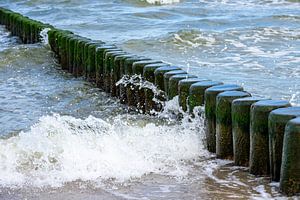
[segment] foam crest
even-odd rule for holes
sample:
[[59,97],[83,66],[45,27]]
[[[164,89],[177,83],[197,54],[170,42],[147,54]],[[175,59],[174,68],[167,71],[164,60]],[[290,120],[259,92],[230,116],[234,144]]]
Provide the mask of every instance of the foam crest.
[[[158,5],[169,4],[178,3],[181,1],[179,0],[146,0],[147,4],[148,3]],[[142,0],[144,1],[146,1],[144,0]]]
[[202,134],[201,123],[197,120],[188,124],[184,121],[183,123],[171,126],[149,123],[143,126],[131,125],[119,115],[111,123],[92,116],[85,119],[79,119],[69,116],[62,116],[55,114],[52,116],[45,116],[27,132],[22,132],[15,136],[5,139],[0,139],[0,184],[3,186],[50,186],[57,187],[61,186],[65,183],[79,180],[95,183],[102,183],[107,180],[122,182],[134,178],[138,178],[146,174],[152,173],[181,176],[185,176],[188,172],[184,164],[185,160],[194,159],[201,155],[201,151],[205,155],[200,139]]
[[207,33],[203,34],[205,33],[195,30],[181,30],[173,35],[173,42],[178,46],[189,47],[196,48],[202,46],[207,46],[209,47],[216,44],[217,42],[215,36],[211,34]]

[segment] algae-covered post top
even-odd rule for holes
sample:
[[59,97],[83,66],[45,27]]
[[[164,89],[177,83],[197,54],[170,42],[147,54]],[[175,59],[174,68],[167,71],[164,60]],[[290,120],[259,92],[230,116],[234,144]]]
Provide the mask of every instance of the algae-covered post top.
[[179,74],[177,75],[172,76],[169,78],[169,82],[168,86],[169,84],[168,93],[168,99],[173,99],[177,94],[178,96],[178,84],[180,80],[191,78],[197,78],[197,76],[189,74]]
[[154,60],[141,60],[143,61],[138,61],[133,63],[132,70],[133,70],[133,74],[141,75],[143,74],[143,70],[145,66],[149,64],[162,63],[162,61]]
[[154,73],[156,69],[163,67],[169,67],[169,64],[165,63],[155,63],[153,64],[149,64],[144,67],[143,72],[143,78],[144,76],[146,80],[152,83],[156,82],[155,81],[155,73]]
[[166,67],[161,67],[155,70],[154,74],[155,78],[155,84],[159,90],[165,91],[164,84],[164,74],[170,71],[179,70],[180,70],[180,68],[175,66],[164,66]]
[[202,78],[187,78],[189,79],[184,79],[179,81],[178,85],[179,105],[182,109],[183,111],[187,111],[188,107],[187,99],[189,96],[189,94],[190,86],[195,83],[203,81],[208,81],[208,79]]
[[168,94],[169,86],[169,81],[170,77],[175,76],[173,75],[186,74],[188,73],[183,70],[171,70],[173,71],[169,71],[164,74],[164,90],[166,93],[167,94]]
[[203,106],[204,104],[204,94],[206,89],[210,87],[218,85],[222,85],[224,83],[217,81],[200,81],[202,82],[198,82],[191,85],[189,91],[189,96],[188,100],[189,108],[190,112],[193,112],[193,109],[197,106]]
[[150,58],[142,57],[138,56],[138,57],[129,58],[125,60],[124,64],[124,68],[125,74],[130,75],[134,74],[133,73],[133,63],[141,61],[151,60]]
[[125,73],[124,69],[123,65],[122,67],[124,61],[128,58],[133,58],[138,56],[133,54],[127,53],[127,54],[119,55],[117,55],[114,59],[114,63],[116,68],[120,70],[119,71],[120,75],[123,75]]

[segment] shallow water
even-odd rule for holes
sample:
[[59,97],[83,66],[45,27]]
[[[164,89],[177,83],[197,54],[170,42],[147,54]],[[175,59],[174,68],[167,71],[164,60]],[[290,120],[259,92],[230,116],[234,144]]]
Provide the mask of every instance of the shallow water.
[[[79,78],[74,78],[67,73],[61,71],[48,47],[43,44],[26,45],[20,44],[17,38],[10,37],[3,27],[0,27],[0,136],[0,182],[1,186],[0,199],[177,199],[257,199],[280,198],[276,182],[270,184],[268,178],[255,178],[247,173],[247,169],[233,167],[230,161],[217,160],[205,150],[203,143],[203,119],[199,118],[192,120],[185,116],[179,123],[173,113],[180,112],[175,101],[168,102],[166,111],[157,117],[143,116],[131,111],[90,84]],[[242,84],[251,93],[263,96],[289,100],[295,104],[300,104],[300,70],[300,3],[296,1],[216,1],[188,0],[175,3],[177,1],[161,1],[163,5],[154,5],[137,0],[118,0],[108,2],[104,0],[69,0],[2,0],[0,5],[34,18],[94,39],[113,42],[130,52],[148,56],[181,66],[190,72],[204,78]]]

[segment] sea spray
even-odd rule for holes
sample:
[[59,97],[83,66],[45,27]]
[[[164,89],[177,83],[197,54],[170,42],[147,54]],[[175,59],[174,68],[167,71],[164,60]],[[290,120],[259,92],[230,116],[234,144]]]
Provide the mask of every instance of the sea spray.
[[[133,76],[124,75],[116,84],[116,86],[123,85],[126,87],[128,84],[131,87],[137,86],[139,90],[146,89],[148,89],[152,91],[154,95],[152,100],[157,104],[164,105],[164,100],[166,100],[165,92],[161,90],[158,89],[154,84],[150,82],[145,80],[141,75],[131,75]],[[151,112],[154,113],[156,112]]]
[[41,41],[43,44],[48,45],[48,31],[52,29],[48,28],[44,28],[40,33]]
[[204,149],[200,139],[203,132],[202,127],[203,123],[199,123],[198,119],[192,122],[188,122],[185,120],[174,125],[157,125],[148,122],[145,126],[131,125],[125,120],[126,116],[118,116],[110,122],[91,116],[85,119],[79,119],[69,116],[61,116],[55,113],[54,115],[41,117],[38,123],[31,127],[28,132],[22,132],[9,138],[0,140],[0,185],[5,186],[49,186],[58,187],[70,182],[79,180],[100,183],[107,180],[112,180],[118,182],[123,182],[133,178],[139,178],[145,174],[154,173],[175,176],[185,176],[188,172],[184,162],[196,158],[207,153]]

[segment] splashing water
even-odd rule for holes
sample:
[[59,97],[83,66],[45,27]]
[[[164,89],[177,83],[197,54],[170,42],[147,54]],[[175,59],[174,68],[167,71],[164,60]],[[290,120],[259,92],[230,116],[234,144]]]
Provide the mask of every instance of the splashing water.
[[55,114],[51,116],[45,116],[27,132],[22,132],[18,135],[5,139],[0,140],[0,185],[10,186],[12,185],[25,186],[42,186],[46,185],[53,186],[60,186],[65,183],[80,180],[84,181],[101,182],[107,180],[114,180],[117,182],[122,182],[132,178],[138,178],[145,174],[154,173],[175,176],[184,176],[188,173],[184,166],[184,160],[188,160],[196,158],[201,155],[202,144],[199,142],[200,132],[196,131],[196,123],[199,127],[199,122],[190,123],[171,126],[162,125],[158,126],[150,122],[144,126],[134,126],[130,125],[120,116],[116,117],[111,124],[101,119],[91,116],[85,119],[79,119],[69,116],[62,116]]
[[41,38],[41,42],[46,45],[48,45],[48,31],[52,30],[49,28],[44,28],[40,33]]
[[164,100],[166,99],[165,94],[165,92],[159,89],[158,89],[156,85],[150,82],[145,80],[141,75],[133,75],[131,76],[125,75],[114,85],[119,86],[117,85],[131,86],[137,86],[140,90],[143,89],[148,89],[152,91],[153,93],[153,98],[152,100],[156,103],[163,105],[165,101]]

